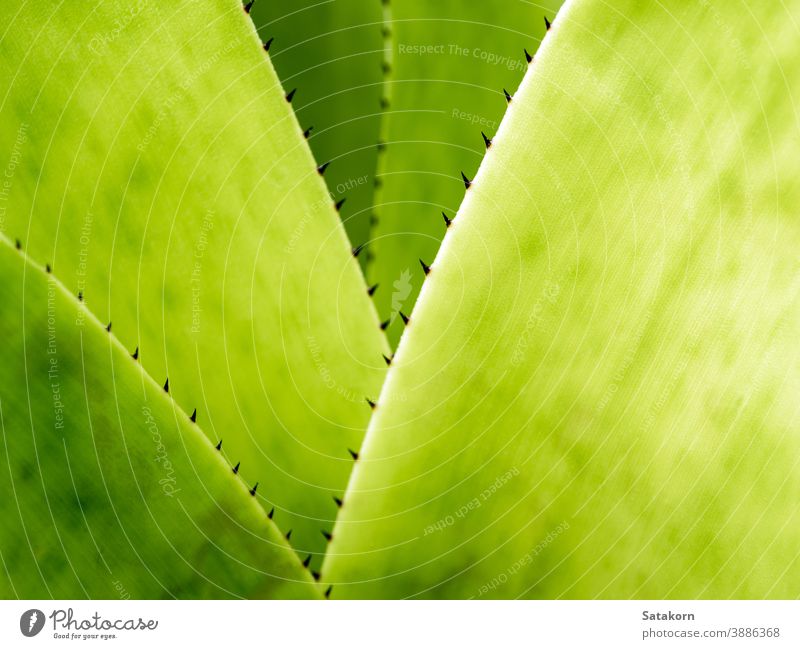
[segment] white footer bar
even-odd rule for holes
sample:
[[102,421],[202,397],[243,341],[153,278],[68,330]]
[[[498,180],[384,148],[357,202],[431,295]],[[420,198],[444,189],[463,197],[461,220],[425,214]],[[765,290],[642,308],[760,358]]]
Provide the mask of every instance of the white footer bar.
[[329,649],[341,647],[349,649],[512,647],[800,647],[800,603],[792,601],[765,602],[723,601],[561,601],[403,601],[399,602],[349,601],[295,602],[259,601],[126,601],[0,601],[0,647],[97,646],[146,648],[179,647],[238,646]]

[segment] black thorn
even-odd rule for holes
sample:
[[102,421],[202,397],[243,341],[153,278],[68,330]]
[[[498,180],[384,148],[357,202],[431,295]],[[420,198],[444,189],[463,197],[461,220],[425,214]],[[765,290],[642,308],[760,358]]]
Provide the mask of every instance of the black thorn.
[[272,37],[262,45],[265,52],[269,52],[271,45],[274,41],[274,37]]
[[292,532],[292,529],[289,529],[287,533],[285,534],[285,538],[287,541],[290,540]]
[[77,299],[82,302],[83,300],[83,292],[78,290]]
[[343,504],[343,501],[339,498],[335,496],[333,496],[333,499],[337,506],[337,507],[341,508]]
[[240,462],[237,462],[237,463],[233,469],[232,470],[234,474],[238,474],[240,466]]
[[285,97],[287,102],[291,103],[295,94],[297,89],[293,88]]
[[196,407],[193,411],[193,412],[190,417],[190,419],[193,423],[196,422],[196,416],[197,412]]
[[313,125],[309,127],[303,132],[303,134],[305,139],[308,139],[314,127]]
[[390,323],[390,320],[386,320],[380,323],[380,328],[385,331],[388,327]]
[[371,409],[375,409],[376,405],[377,404],[368,398],[366,398],[366,402],[369,404]]
[[318,572],[312,571],[311,574],[315,581],[319,581],[320,577],[320,573]]
[[462,179],[465,187],[465,189],[469,189],[471,185],[471,182],[462,171],[461,174]]
[[21,241],[18,239],[16,239],[15,242],[15,246],[17,250],[21,250],[22,244],[21,246]]
[[169,391],[169,382],[168,378],[167,378],[163,387],[164,390],[167,394]]
[[220,439],[218,443],[215,448],[216,448],[216,450],[220,451],[221,449],[222,444],[222,440]]
[[444,212],[443,210],[442,215],[447,228],[449,228],[451,224],[452,220],[448,218]]
[[482,130],[481,132],[485,145],[486,149],[489,149],[492,143],[492,140],[486,136],[486,135]]
[[346,197],[335,203],[335,208],[337,212],[340,211],[341,208],[346,201]]
[[268,517],[270,520],[273,519],[275,509],[273,506],[268,514]]
[[328,532],[324,530],[321,530],[322,535],[326,538],[327,541],[331,541],[332,537],[332,535]]
[[46,264],[45,269],[47,273],[51,273],[51,269],[52,271],[50,264]]
[[249,14],[253,5],[255,1],[256,0],[251,0],[245,4],[244,7],[244,11]]
[[427,276],[429,274],[431,269],[428,265],[424,263],[422,259],[419,259],[419,261],[423,270],[425,275]]
[[312,556],[310,553],[304,560],[303,562],[303,566],[307,568],[311,562]]
[[111,332],[112,328],[112,322],[109,322],[107,326],[106,325],[106,330],[107,332]]
[[508,93],[506,89],[503,89],[504,94],[508,104],[509,103],[510,103],[512,99],[512,96]]
[[405,325],[407,325],[409,322],[410,318],[404,314],[403,313],[402,311],[398,311],[399,314]]
[[392,359],[388,357],[384,354],[382,354],[382,356],[387,366],[390,366],[392,361]]
[[527,63],[531,63],[533,58],[527,50],[528,49],[524,49],[525,56]]
[[367,244],[361,244],[352,249],[352,254],[354,257],[358,257],[358,256]]
[[326,599],[329,599],[332,589],[333,585],[329,585],[327,589],[325,591],[324,595]]
[[351,449],[348,449],[349,454],[350,454],[354,461],[359,459],[359,454]]
[[251,495],[251,496],[255,496],[257,488],[259,483],[257,481],[255,484],[249,491]]
[[139,347],[137,346],[135,350],[131,355],[134,360],[138,360],[139,356]]
[[551,26],[551,24],[547,17],[545,16],[544,15],[544,20],[546,28],[546,30],[549,30]]
[[369,290],[367,291],[369,296],[373,296],[379,285],[378,283],[377,283],[367,289]]
[[324,174],[330,163],[331,162],[325,162],[324,164],[320,165],[317,169],[318,174],[322,176]]

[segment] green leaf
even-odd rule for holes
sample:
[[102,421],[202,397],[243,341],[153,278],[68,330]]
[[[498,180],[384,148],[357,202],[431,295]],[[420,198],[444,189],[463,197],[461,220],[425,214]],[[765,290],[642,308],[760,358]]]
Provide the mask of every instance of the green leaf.
[[0,477],[1,558],[4,577],[0,581],[0,597],[29,599],[86,597],[98,599],[143,598],[315,597],[316,588],[289,545],[242,480],[189,419],[101,324],[50,274],[30,263],[3,239],[0,243],[3,361],[0,365],[0,426],[3,436]]
[[380,99],[382,90],[381,5],[380,1],[346,0],[325,3],[318,0],[271,0],[254,3],[251,16],[263,41],[274,39],[269,48],[271,58],[284,87],[298,89],[293,105],[302,128],[314,127],[309,136],[309,144],[318,161],[331,163],[324,175],[335,201],[347,198],[340,214],[354,246],[366,242],[369,233],[377,150],[376,146],[381,119]]
[[434,263],[384,385],[329,550],[322,576],[341,597],[794,598],[800,588],[798,490],[799,291],[796,156],[798,120],[797,2],[754,15],[744,2],[670,4],[576,0],[563,8],[515,97]]
[[96,6],[21,2],[5,2],[0,11],[7,32],[0,44],[0,140],[11,143],[2,204],[3,231],[20,240],[35,260],[51,263],[56,276],[75,293],[81,291],[88,307],[103,322],[113,321],[113,331],[130,351],[139,346],[143,367],[161,385],[169,376],[170,392],[187,413],[197,407],[197,418],[214,444],[221,438],[230,463],[241,461],[241,474],[249,485],[259,480],[267,505],[276,509],[275,520],[302,553],[324,551],[320,527],[330,528],[337,510],[330,497],[343,491],[353,462],[346,449],[358,448],[370,413],[363,397],[377,393],[385,372],[381,355],[386,349],[364,282],[322,178],[249,17],[237,1],[101,3]]
[[560,2],[549,0],[541,5],[519,0],[484,0],[480,2],[392,0],[390,24],[394,46],[390,87],[391,101],[386,117],[385,146],[379,165],[380,187],[376,193],[376,221],[369,246],[373,260],[368,267],[368,281],[381,287],[374,297],[382,320],[390,320],[387,334],[394,347],[404,327],[398,312],[410,314],[423,281],[419,260],[430,264],[447,229],[441,212],[452,219],[465,190],[461,172],[472,178],[486,150],[482,134],[493,138],[507,105],[502,89],[513,93],[528,66],[524,52],[534,53],[545,30],[543,16],[552,17]]

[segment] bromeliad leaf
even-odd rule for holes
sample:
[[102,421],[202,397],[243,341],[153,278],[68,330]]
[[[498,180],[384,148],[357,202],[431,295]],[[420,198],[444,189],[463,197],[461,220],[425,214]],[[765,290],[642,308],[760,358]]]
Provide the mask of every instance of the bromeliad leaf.
[[393,40],[392,63],[388,87],[391,97],[386,115],[376,196],[376,221],[368,248],[373,255],[367,269],[368,283],[381,285],[375,299],[382,321],[388,321],[387,334],[394,347],[404,328],[400,311],[407,315],[412,310],[422,283],[420,261],[430,264],[446,231],[445,219],[452,219],[465,190],[462,172],[471,179],[507,107],[502,89],[515,90],[527,68],[526,52],[532,55],[545,31],[543,15],[553,15],[560,2],[551,0],[540,4],[519,0],[443,1],[391,0],[391,19],[387,25]]
[[358,449],[369,414],[363,397],[377,393],[385,371],[380,353],[387,351],[359,269],[326,187],[250,19],[236,0],[161,3],[39,4],[14,0],[0,7],[5,34],[0,45],[0,140],[15,143],[17,164],[5,192],[3,228],[72,289],[103,322],[113,321],[113,331],[131,351],[138,346],[143,367],[162,385],[168,378],[170,393],[187,413],[197,408],[197,419],[214,443],[224,438],[224,452],[231,463],[241,462],[240,474],[275,510],[274,519],[301,552],[322,553],[326,547],[319,528],[329,529],[337,511],[330,494],[342,494],[352,463],[346,448]]
[[473,597],[730,598],[794,597],[800,588],[797,492],[800,485],[798,402],[800,309],[797,254],[800,232],[795,214],[800,196],[795,170],[798,118],[797,2],[755,16],[744,3],[653,3],[576,0],[562,9],[517,94],[432,266],[385,382],[329,548],[322,577],[343,597]]
[[1,598],[144,598],[315,597],[317,592],[311,577],[246,485],[189,419],[99,322],[44,268],[31,264],[2,238],[0,245],[3,361],[0,365],[0,427],[3,437],[0,478],[0,546],[4,577],[0,581]]
[[331,163],[325,171],[325,180],[336,201],[346,198],[346,205],[339,214],[354,246],[365,242],[369,235],[378,135],[381,119],[380,99],[382,90],[381,5],[380,1],[346,0],[325,3],[318,0],[271,0],[255,3],[249,12],[263,41],[270,44],[271,59],[284,86],[298,89],[293,105],[303,128],[310,129],[308,140],[312,151],[322,164]]

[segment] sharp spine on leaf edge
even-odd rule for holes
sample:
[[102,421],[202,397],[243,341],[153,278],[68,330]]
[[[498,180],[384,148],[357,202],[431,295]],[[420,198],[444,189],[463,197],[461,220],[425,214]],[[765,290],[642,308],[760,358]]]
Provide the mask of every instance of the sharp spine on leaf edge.
[[294,97],[297,90],[297,88],[293,88],[285,97],[286,101],[290,103],[292,102],[293,98]]
[[310,553],[303,561],[302,563],[305,568],[309,568],[308,567],[310,564],[312,557],[312,556]]
[[163,390],[167,393],[169,393],[169,379],[167,378],[163,387]]
[[255,496],[259,483],[257,481],[252,488],[248,491],[250,492],[251,496]]
[[190,419],[193,423],[196,422],[196,418],[197,412],[196,408],[195,408],[190,416]]
[[405,325],[407,325],[409,323],[410,319],[409,317],[405,315],[402,311],[398,311],[399,314]]
[[331,533],[330,533],[325,530],[321,530],[322,535],[324,536],[327,541],[329,541],[333,538],[332,537]]
[[378,283],[377,283],[370,287],[369,287],[367,291],[369,296],[373,296],[379,285]]
[[419,259],[419,261],[423,270],[424,274],[427,276],[430,272],[431,268],[421,259]]
[[221,438],[218,442],[218,443],[215,448],[216,448],[217,451],[221,451],[222,442]]
[[134,360],[138,360],[139,356],[139,347],[137,346],[131,356]]
[[452,220],[446,216],[445,212],[443,210],[441,213],[447,228],[449,228],[452,222]]
[[366,402],[369,404],[370,408],[374,410],[376,406],[376,403],[368,398],[366,398]]
[[324,174],[330,163],[331,162],[325,162],[324,164],[320,165],[317,169],[318,174],[322,176]]
[[544,20],[546,28],[546,30],[548,30],[549,31],[551,27],[551,23],[546,16],[544,16]]
[[232,470],[234,474],[238,474],[240,466],[240,462],[236,462],[238,463],[233,468]]
[[253,5],[254,5],[255,0],[251,0],[245,4],[243,8],[246,13],[249,14]]
[[482,130],[481,133],[485,144],[485,148],[488,150],[490,148],[492,143],[492,139],[488,138],[485,133]]
[[269,52],[271,46],[274,40],[274,37],[272,37],[262,45],[265,52]]
[[528,49],[524,48],[524,52],[527,63],[531,63],[533,59],[533,58],[527,50]]
[[324,595],[326,599],[329,599],[332,589],[333,585],[329,585],[327,589],[325,591]]
[[469,189],[472,183],[472,181],[466,177],[466,176],[462,170],[461,175],[462,179],[465,187],[465,189]]
[[348,448],[348,451],[351,456],[353,459],[354,460],[358,460],[359,458],[359,454],[351,449]]
[[390,323],[390,320],[386,320],[382,322],[381,321],[380,326],[381,330],[383,330],[385,331],[388,327]]
[[507,103],[511,103],[512,99],[512,97],[505,88],[503,90]]

